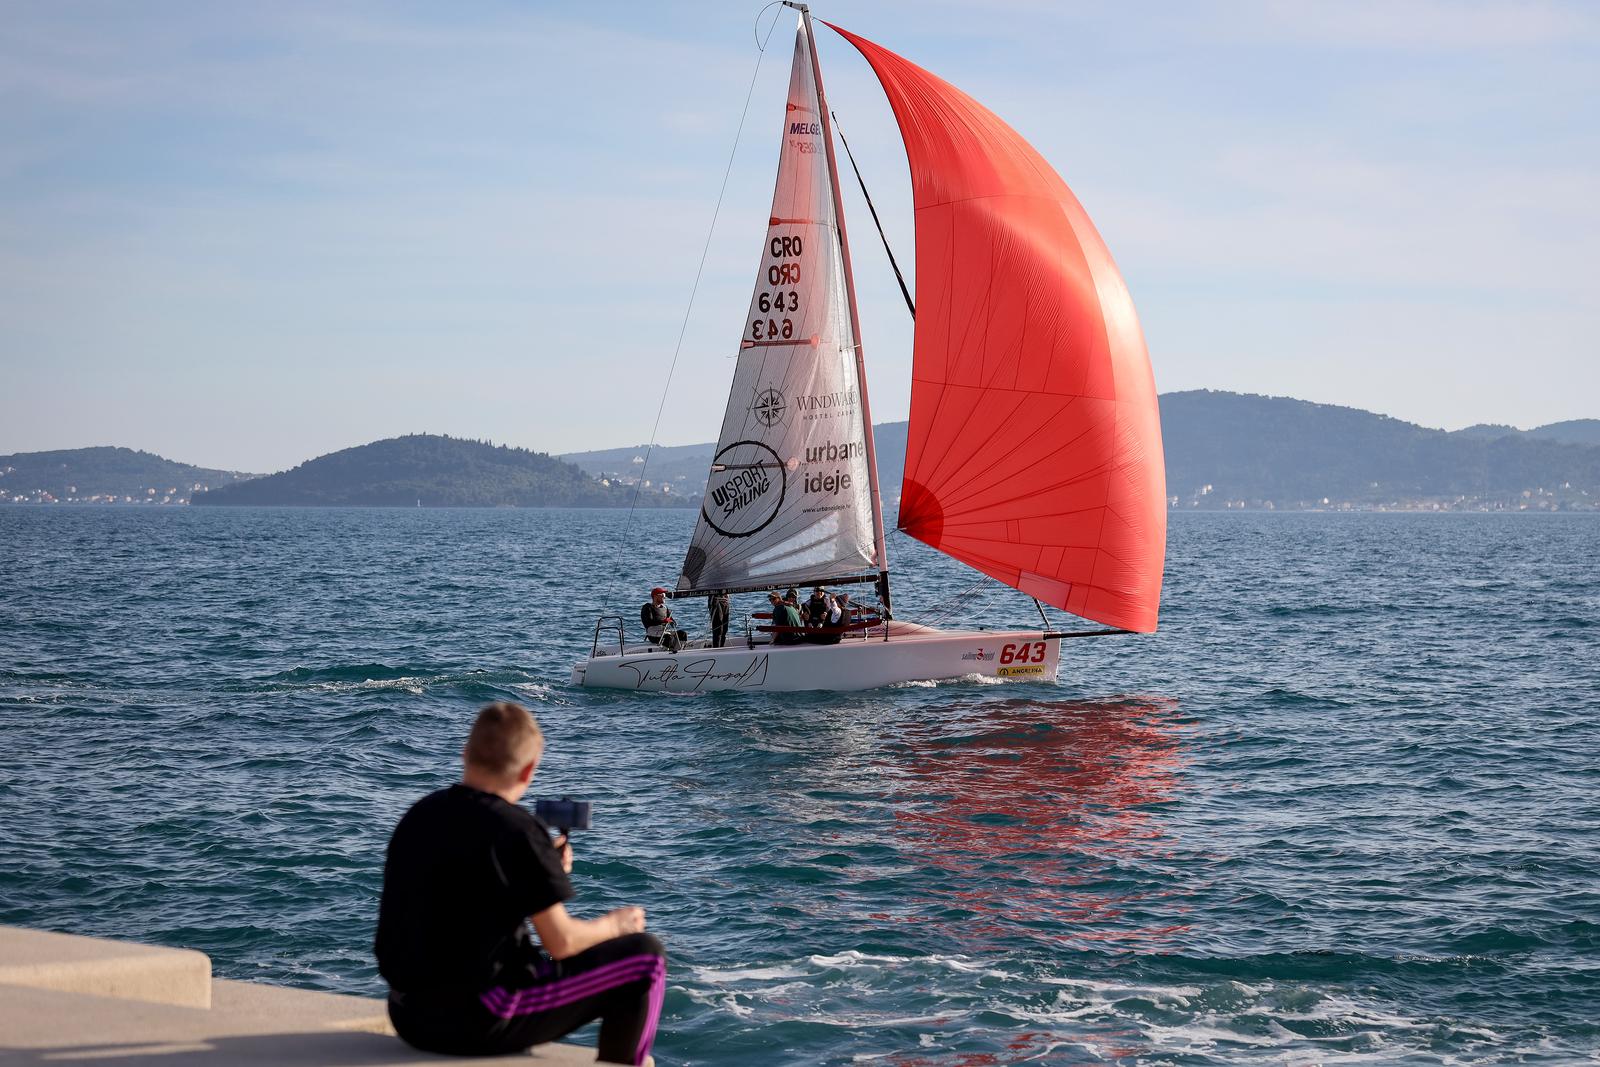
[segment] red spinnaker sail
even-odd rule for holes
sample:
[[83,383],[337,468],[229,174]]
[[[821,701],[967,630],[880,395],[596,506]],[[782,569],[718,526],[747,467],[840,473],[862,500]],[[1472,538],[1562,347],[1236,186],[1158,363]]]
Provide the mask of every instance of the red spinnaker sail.
[[917,307],[909,437],[898,526],[921,541],[1047,603],[1107,625],[1143,632],[1155,631],[1164,562],[1167,505],[1159,418],[1152,370],[1130,295],[1102,239],[1069,188],[1043,157],[1001,119],[955,87],[893,53],[829,23],[866,56],[888,94],[906,145],[915,194]]

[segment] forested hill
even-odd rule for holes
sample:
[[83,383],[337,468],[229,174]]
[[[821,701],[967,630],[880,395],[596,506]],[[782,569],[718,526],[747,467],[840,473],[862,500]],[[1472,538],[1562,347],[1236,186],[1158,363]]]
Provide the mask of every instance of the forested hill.
[[256,477],[252,474],[204,468],[169,460],[154,454],[122,447],[91,447],[0,456],[0,503],[119,503],[187,504],[194,491],[213,488]]
[[1600,447],[1566,442],[1581,438],[1586,419],[1523,432],[1510,427],[1473,427],[1456,433],[1433,429],[1357,409],[1284,398],[1202,390],[1164,394],[1160,399],[1169,496],[1181,507],[1273,506],[1278,507],[1432,507],[1503,509],[1594,508],[1600,501]]
[[[433,435],[407,435],[352,448],[307,461],[288,471],[194,496],[195,505],[344,506],[627,506],[633,498],[632,488],[603,484],[577,467],[542,453],[483,442]],[[640,493],[641,506],[681,505],[688,502],[659,493]]]
[[[1434,508],[1488,510],[1594,510],[1600,507],[1600,419],[1571,420],[1527,430],[1484,424],[1449,433],[1352,408],[1231,392],[1191,391],[1165,394],[1160,399],[1169,500],[1176,508]],[[0,456],[0,503],[192,503],[201,504],[437,506],[628,506],[638,483],[641,506],[695,506],[714,451],[711,443],[655,449],[646,466],[644,446],[555,457],[522,449],[434,435],[410,435],[336,452],[267,478],[197,467],[124,448],[92,448]],[[884,498],[891,519],[895,512],[906,446],[907,424],[901,421],[875,427]]]
[[[1177,508],[1321,508],[1432,507],[1491,510],[1592,509],[1600,504],[1600,419],[1573,420],[1524,431],[1508,426],[1476,426],[1450,433],[1357,409],[1277,397],[1202,390],[1168,393],[1160,398],[1169,497]],[[671,480],[688,493],[701,491],[714,446],[707,444],[658,448],[649,460],[647,475],[653,480]],[[892,517],[904,463],[907,423],[878,423],[875,435],[884,496]],[[637,471],[643,466],[644,446],[567,456],[592,473]]]
[[1493,438],[1508,437],[1600,446],[1600,419],[1578,419],[1554,423],[1524,431],[1512,426],[1489,424],[1478,424],[1453,433],[1457,435]]

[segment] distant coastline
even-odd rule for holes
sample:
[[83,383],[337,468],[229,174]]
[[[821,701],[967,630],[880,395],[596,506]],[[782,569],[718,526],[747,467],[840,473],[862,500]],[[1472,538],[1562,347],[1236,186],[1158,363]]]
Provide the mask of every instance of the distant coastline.
[[[1201,390],[1166,394],[1161,399],[1169,508],[1178,510],[1427,511],[1600,511],[1600,419],[1574,420],[1526,430],[1481,424],[1456,431],[1435,430],[1361,410],[1286,398]],[[555,456],[481,441],[416,433],[309,459],[293,469],[266,476],[183,464],[127,448],[101,447],[0,456],[0,505],[241,506],[498,507],[698,507],[714,445],[638,446]],[[886,508],[895,506],[907,447],[907,423],[877,424],[875,434]]]
[[635,494],[632,488],[590,476],[578,467],[543,453],[486,442],[436,435],[417,434],[384,440],[319,457],[287,471],[194,494],[191,503],[202,506],[552,507],[688,506],[690,502],[665,491]]

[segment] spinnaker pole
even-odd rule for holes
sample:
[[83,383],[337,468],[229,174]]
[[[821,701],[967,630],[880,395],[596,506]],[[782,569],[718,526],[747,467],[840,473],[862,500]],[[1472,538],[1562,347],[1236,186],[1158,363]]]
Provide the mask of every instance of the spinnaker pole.
[[784,5],[799,11],[805,30],[819,106],[819,113],[840,244],[852,336],[854,340],[866,458],[868,468],[877,565],[879,570],[878,591],[885,619],[892,618],[887,555],[874,435],[868,395],[866,371],[853,275],[833,141],[833,130],[823,85],[811,16],[807,4],[784,0]]

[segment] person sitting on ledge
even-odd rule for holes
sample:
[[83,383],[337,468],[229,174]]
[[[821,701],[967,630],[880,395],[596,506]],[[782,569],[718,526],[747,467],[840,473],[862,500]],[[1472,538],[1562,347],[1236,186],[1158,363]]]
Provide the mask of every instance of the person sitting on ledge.
[[[625,906],[589,921],[570,916],[562,903],[571,898],[572,849],[566,838],[553,842],[546,826],[518,803],[533,778],[545,746],[536,720],[520,705],[499,701],[480,711],[463,750],[463,781],[419,800],[401,819],[388,845],[374,949],[380,972],[390,987],[388,1011],[396,1031],[408,1044],[425,1051],[461,1055],[502,1055],[557,1040],[596,1018],[600,1020],[598,1052],[601,1061],[635,1064],[647,1063],[661,1008],[665,981],[664,947],[647,932],[643,909]],[[543,951],[533,946],[527,923],[536,931]]]

